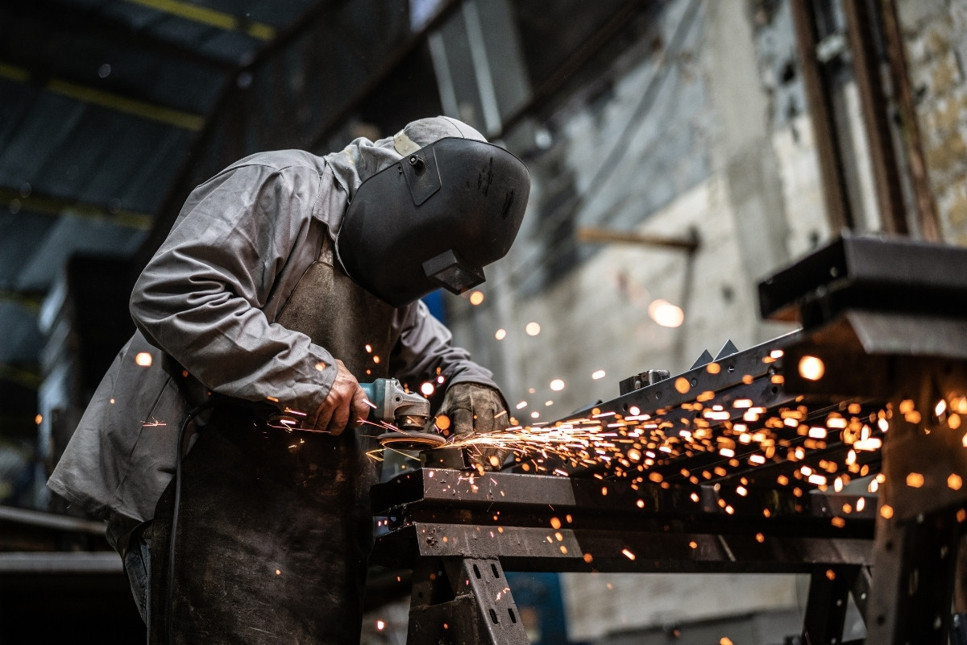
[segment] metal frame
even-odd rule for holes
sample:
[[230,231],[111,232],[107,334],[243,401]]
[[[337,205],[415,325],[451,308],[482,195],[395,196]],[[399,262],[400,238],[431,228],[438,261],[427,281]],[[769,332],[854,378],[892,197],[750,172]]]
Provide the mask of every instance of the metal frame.
[[[804,356],[816,356],[825,362],[829,376],[813,382],[787,369],[785,388],[813,395],[861,396],[874,394],[889,404],[894,413],[884,445],[873,566],[873,580],[867,613],[868,643],[946,645],[952,627],[951,602],[957,570],[955,562],[967,519],[967,493],[960,478],[967,473],[967,456],[962,437],[936,405],[947,396],[967,394],[967,318],[961,305],[967,286],[967,249],[895,238],[843,237],[759,286],[763,314],[795,311],[804,325],[803,337],[785,348],[785,361],[794,366]],[[904,413],[905,405],[917,411],[915,415]]]
[[[867,643],[944,645],[955,623],[950,612],[958,548],[967,524],[967,491],[948,477],[967,472],[967,454],[959,433],[948,432],[943,419],[907,419],[900,413],[901,401],[915,401],[918,410],[932,410],[938,393],[967,392],[967,317],[950,307],[944,297],[964,298],[967,250],[884,238],[844,237],[759,285],[763,316],[799,317],[805,328],[741,353],[728,346],[713,360],[710,354],[682,376],[645,384],[595,408],[574,414],[661,410],[667,419],[688,414],[698,392],[713,402],[727,403],[741,396],[772,410],[808,400],[818,416],[845,403],[888,404],[894,413],[882,452],[868,455],[865,465],[884,480],[875,504],[865,496],[777,485],[776,475],[802,465],[782,462],[753,467],[740,458],[726,468],[706,451],[677,456],[655,466],[662,482],[640,482],[573,467],[569,477],[506,471],[484,473],[453,467],[423,467],[373,489],[374,509],[385,518],[374,555],[377,564],[414,569],[409,643],[526,643],[503,571],[810,573],[811,581],[802,634],[806,643],[842,643],[847,598],[850,594],[867,621]],[[799,359],[808,354],[826,360],[828,377],[811,382],[798,374]],[[850,447],[834,437],[812,449],[814,459],[837,457]],[[673,474],[685,464],[692,473],[705,469],[716,462],[715,475],[700,479]],[[425,463],[443,465],[449,460],[430,450]],[[907,485],[910,472],[923,475],[923,484]],[[922,291],[929,284],[931,298],[903,298]],[[840,513],[847,503],[855,510],[863,497],[863,511]],[[745,495],[736,494],[735,482],[742,481]]]
[[[844,527],[831,525],[832,510],[857,501],[856,495],[828,497],[816,491],[803,500],[790,491],[764,490],[730,516],[717,502],[725,488],[712,485],[663,487],[656,485],[632,490],[621,482],[497,472],[479,476],[472,471],[425,467],[374,488],[374,505],[386,516],[386,532],[378,538],[374,559],[381,565],[414,569],[408,643],[527,643],[502,571],[807,573],[812,575],[805,631],[842,639],[845,594],[853,591],[859,572],[873,564],[872,544],[875,503],[863,512],[853,514]],[[771,518],[763,518],[762,503],[770,504]],[[640,509],[636,500],[647,500]],[[690,497],[697,490],[699,502]]]

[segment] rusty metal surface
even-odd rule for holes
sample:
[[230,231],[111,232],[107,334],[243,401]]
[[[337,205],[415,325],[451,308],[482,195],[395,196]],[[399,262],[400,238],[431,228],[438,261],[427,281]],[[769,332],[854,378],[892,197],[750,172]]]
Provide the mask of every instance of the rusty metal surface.
[[509,645],[519,645],[529,643],[527,633],[498,559],[485,557],[423,559],[416,565],[411,598],[411,607],[407,638],[407,643],[497,643]]
[[806,330],[830,321],[846,310],[864,310],[962,317],[967,313],[962,299],[967,289],[967,248],[895,237],[847,235],[838,238],[759,284],[758,293],[761,315],[765,318],[799,320]]
[[[591,521],[599,528],[613,523],[619,528],[630,528],[637,525],[662,526],[673,520],[687,520],[692,527],[701,526],[703,520],[720,523],[734,522],[742,533],[749,527],[775,520],[801,521],[796,531],[809,531],[808,525],[815,523],[824,535],[838,534],[825,527],[835,508],[868,496],[812,492],[806,495],[796,494],[793,490],[774,487],[750,487],[744,496],[715,484],[668,486],[641,484],[631,487],[623,480],[493,472],[481,475],[474,471],[424,467],[373,487],[373,503],[376,514],[387,517],[390,526],[400,526],[418,520],[449,521],[456,523],[467,518],[483,525],[502,526],[511,521],[522,524],[549,525],[550,518],[570,514],[575,521]],[[866,508],[851,514],[857,521],[873,519],[872,508]],[[726,511],[721,501],[727,502],[733,512]]]
[[846,503],[856,507],[859,496],[813,493],[801,498],[787,490],[753,488],[745,498],[729,500],[734,512],[728,513],[720,503],[722,488],[715,485],[629,488],[627,482],[506,473],[477,473],[444,469],[421,469],[376,487],[373,495],[388,532],[379,538],[375,556],[378,563],[413,565],[416,559],[431,557],[497,557],[508,570],[539,571],[599,571],[654,572],[660,571],[807,572],[815,565],[869,565],[875,503],[855,513],[841,526],[830,521]]
[[381,538],[374,556],[378,563],[414,566],[418,559],[439,557],[454,558],[478,557],[499,559],[507,571],[663,573],[706,572],[753,573],[809,573],[815,566],[872,565],[872,543],[869,537],[818,537],[744,532],[706,533],[677,529],[631,530],[560,529],[513,526],[496,527],[467,524],[416,522]]

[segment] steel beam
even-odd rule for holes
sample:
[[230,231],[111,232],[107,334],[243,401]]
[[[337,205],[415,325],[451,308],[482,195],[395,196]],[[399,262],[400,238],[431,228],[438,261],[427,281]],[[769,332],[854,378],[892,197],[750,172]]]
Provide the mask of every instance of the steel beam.
[[784,359],[793,366],[808,356],[823,361],[828,376],[812,379],[787,369],[785,388],[813,395],[877,395],[890,409],[889,431],[884,438],[870,596],[866,609],[868,643],[946,645],[952,629],[952,603],[957,553],[967,522],[967,491],[963,484],[967,463],[960,417],[962,403],[967,395],[967,314],[962,305],[967,289],[967,249],[898,239],[846,237],[836,241],[759,286],[764,314],[791,312],[804,323],[802,337],[786,347]]

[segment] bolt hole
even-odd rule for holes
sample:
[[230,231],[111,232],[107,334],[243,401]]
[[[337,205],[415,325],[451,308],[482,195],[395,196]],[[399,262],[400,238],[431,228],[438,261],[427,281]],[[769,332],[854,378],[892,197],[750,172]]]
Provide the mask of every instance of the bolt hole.
[[475,563],[473,566],[473,571],[475,575],[476,578],[479,579],[482,577],[479,569],[477,565]]
[[495,624],[499,624],[498,616],[497,615],[496,611],[492,608],[490,608],[489,612],[493,623]]
[[496,564],[492,563],[491,566],[492,572],[495,578],[501,578],[500,573],[497,568]]

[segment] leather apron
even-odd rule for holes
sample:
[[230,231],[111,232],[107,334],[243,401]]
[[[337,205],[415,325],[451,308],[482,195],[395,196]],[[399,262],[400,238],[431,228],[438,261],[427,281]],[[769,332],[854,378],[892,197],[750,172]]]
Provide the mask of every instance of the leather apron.
[[[285,430],[271,425],[249,405],[223,401],[217,405],[183,461],[170,620],[166,614],[168,578],[168,536],[171,528],[173,485],[160,500],[152,537],[152,580],[150,617],[152,642],[203,643],[359,643],[366,570],[374,530],[368,491],[376,479],[376,467],[366,452],[378,446],[362,428],[349,427],[339,436]],[[320,258],[305,272],[277,319],[278,324],[305,333],[340,359],[361,383],[386,376],[389,354],[397,339],[391,337],[394,309],[359,287],[333,261],[332,242],[326,234]]]

